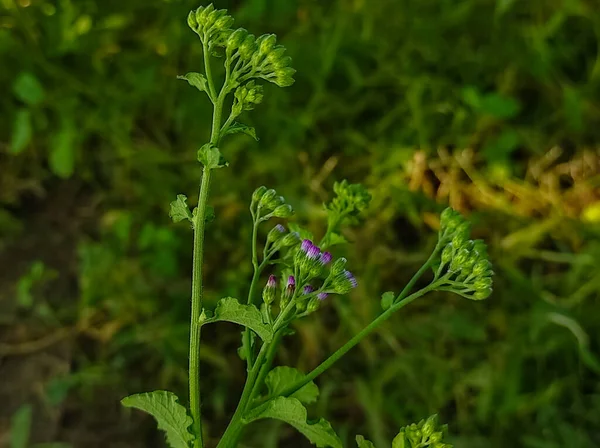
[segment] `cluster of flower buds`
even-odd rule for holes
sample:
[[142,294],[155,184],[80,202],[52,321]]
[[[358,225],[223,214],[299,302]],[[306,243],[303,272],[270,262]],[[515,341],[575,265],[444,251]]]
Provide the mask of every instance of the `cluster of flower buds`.
[[470,240],[470,224],[458,213],[448,207],[441,215],[440,237],[445,244],[441,254],[441,264],[438,268],[439,273],[446,270],[448,279],[452,282],[456,292],[470,299],[483,300],[490,296],[492,289],[492,278],[493,273],[491,264],[488,259],[487,246],[482,240]]
[[281,196],[277,195],[277,192],[273,189],[268,189],[262,185],[254,191],[252,197],[251,210],[255,208],[259,217],[260,217],[262,212],[266,212],[266,216],[262,216],[262,220],[266,220],[272,217],[287,218],[293,215],[293,209],[290,205],[285,203],[285,199]]
[[282,224],[278,224],[272,228],[267,235],[267,247],[273,244],[277,249],[285,247],[290,247],[295,245],[300,242],[300,235],[296,232],[287,232],[286,228]]
[[233,25],[234,19],[228,14],[226,9],[217,10],[212,4],[205,7],[201,7],[188,13],[188,24],[191,29],[197,33],[203,43],[207,45],[212,53],[218,47],[222,47],[226,45],[227,40],[232,33],[231,26]]
[[227,57],[230,63],[237,62],[232,75],[234,80],[242,82],[252,78],[261,78],[274,83],[281,87],[291,86],[294,82],[293,76],[295,71],[291,66],[291,58],[285,55],[285,47],[276,44],[276,36],[272,34],[266,34],[256,38],[245,29],[239,28],[230,34],[225,44]]
[[263,87],[260,85],[256,85],[253,80],[236,89],[234,94],[235,100],[232,107],[233,115],[237,117],[245,110],[253,110],[256,105],[262,102],[263,96]]
[[320,248],[307,239],[304,239],[295,255],[295,263],[304,278],[308,279],[321,276],[324,272],[325,268],[332,260],[332,255],[328,252],[322,252]]
[[432,415],[426,420],[422,420],[417,424],[414,423],[401,429],[399,433],[394,439],[392,443],[392,448],[419,448],[423,447],[434,448],[452,448],[453,445],[443,442],[443,438],[447,433],[447,425],[439,425],[439,423],[437,415]]
[[341,182],[336,182],[333,187],[336,197],[329,203],[324,206],[333,216],[329,219],[334,219],[339,221],[346,220],[350,223],[354,223],[361,212],[367,209],[371,200],[371,196],[365,188],[360,184],[349,184],[345,179]]

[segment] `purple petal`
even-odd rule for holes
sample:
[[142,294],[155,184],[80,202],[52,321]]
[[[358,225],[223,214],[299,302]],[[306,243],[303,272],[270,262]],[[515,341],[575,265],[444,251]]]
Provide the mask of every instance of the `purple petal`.
[[312,293],[314,291],[314,287],[310,285],[305,285],[303,289],[303,294],[306,295]]
[[288,279],[287,284],[288,287],[293,286],[295,286],[295,278],[292,274]]
[[275,288],[277,283],[276,280],[276,276],[272,274],[269,277],[267,284],[267,287],[271,288]]
[[302,242],[301,246],[301,250],[306,253],[307,253],[310,248],[313,247],[313,242],[308,239],[304,239]]
[[332,258],[332,257],[331,253],[327,252],[325,252],[321,255],[320,260],[321,264],[325,265],[331,262]]
[[324,292],[317,294],[317,298],[320,300],[325,300],[328,296],[328,294]]

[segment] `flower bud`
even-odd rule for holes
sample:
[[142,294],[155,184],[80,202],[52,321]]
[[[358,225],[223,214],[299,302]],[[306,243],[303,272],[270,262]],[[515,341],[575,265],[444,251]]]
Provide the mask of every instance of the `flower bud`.
[[474,280],[473,284],[473,288],[477,290],[485,289],[490,288],[492,287],[493,283],[492,279],[489,277],[479,277]]
[[478,300],[482,300],[486,299],[490,296],[492,292],[492,288],[491,287],[483,289],[479,290],[477,290],[473,295],[473,299]]
[[321,300],[316,297],[314,297],[308,302],[307,307],[307,312],[311,313],[316,311],[319,309]]
[[346,294],[352,290],[352,289],[357,287],[357,281],[353,274],[349,271],[345,270],[343,272],[335,276],[332,281],[332,286],[336,293],[341,294]]
[[225,15],[221,17],[214,23],[214,27],[217,31],[221,31],[229,29],[234,22],[234,18],[228,15]]
[[268,189],[262,196],[259,203],[259,206],[264,208],[271,209],[271,205],[275,199],[277,194],[275,190],[273,189]]
[[475,277],[479,277],[487,275],[491,272],[491,264],[488,260],[484,259],[481,259],[475,263],[472,269],[472,273]]
[[454,253],[454,247],[452,243],[448,243],[444,248],[441,255],[441,260],[442,264],[446,264],[450,263],[453,257]]
[[269,305],[273,302],[275,298],[276,290],[277,283],[275,275],[270,275],[266,285],[263,290],[262,297],[265,304]]
[[212,3],[206,7],[199,7],[196,11],[196,19],[200,27],[205,27],[207,23],[208,16],[214,11],[214,7]]
[[333,263],[331,269],[331,273],[334,277],[339,275],[343,273],[345,270],[345,266],[347,262],[347,261],[344,257],[340,257]]
[[303,288],[303,295],[307,295],[312,293],[313,291],[314,293],[314,287],[311,285],[305,285]]
[[289,204],[285,204],[277,207],[273,212],[273,216],[281,218],[287,218],[293,215],[293,209]]
[[434,432],[429,438],[429,442],[432,443],[436,443],[441,441],[443,437],[443,436],[442,432]]
[[292,85],[295,81],[292,76],[296,73],[296,70],[290,67],[286,67],[284,68],[280,68],[275,71],[275,83],[280,87],[287,87]]
[[240,55],[243,60],[249,60],[257,49],[257,47],[255,42],[255,38],[253,34],[248,34],[243,41],[239,47],[238,51]]
[[427,419],[423,425],[422,430],[423,436],[428,437],[434,432],[437,427],[439,422],[437,414],[434,414]]
[[460,270],[464,266],[468,259],[470,255],[468,249],[461,249],[454,255],[450,264],[449,270],[454,272]]
[[256,41],[257,47],[258,45],[258,50],[260,54],[265,56],[272,50],[276,43],[276,36],[273,34],[266,34],[260,36]]
[[228,50],[233,51],[239,48],[248,34],[247,30],[243,28],[238,28],[230,35],[227,41],[226,46]]
[[268,189],[264,186],[259,186],[253,193],[252,198],[252,202],[254,203],[259,202],[267,190]]
[[318,294],[317,295],[317,299],[321,301],[325,300],[328,296],[328,293],[322,292]]
[[289,234],[285,235],[281,241],[281,245],[284,247],[288,247],[292,246],[296,244],[300,241],[300,237],[298,233],[299,232],[290,232]]
[[330,252],[324,252],[323,254],[322,252],[320,259],[319,257],[319,262],[324,266],[331,262],[332,258],[332,256]]
[[267,242],[272,243],[277,241],[282,238],[286,231],[285,227],[281,224],[277,224],[276,226],[271,229],[267,235]]
[[196,12],[194,11],[190,11],[189,15],[188,13],[187,21],[188,25],[192,30],[197,31],[198,27],[198,22],[196,18]]

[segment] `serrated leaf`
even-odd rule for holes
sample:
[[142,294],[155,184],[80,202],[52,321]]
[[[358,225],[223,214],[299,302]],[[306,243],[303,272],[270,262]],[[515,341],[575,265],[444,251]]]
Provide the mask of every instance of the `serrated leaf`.
[[[289,386],[303,379],[305,375],[301,372],[294,368],[286,366],[280,366],[271,370],[264,381],[268,389],[270,397],[275,397],[279,395]],[[301,403],[308,404],[312,403],[317,400],[319,393],[319,389],[313,381],[310,382],[294,393],[290,397],[298,399]]]
[[361,435],[357,435],[356,437],[356,441],[358,446],[358,448],[375,448],[375,446],[371,441],[367,440]]
[[246,125],[238,122],[234,122],[224,131],[223,136],[238,133],[242,133],[246,134],[250,136],[257,141],[260,139],[257,137],[255,128]]
[[246,423],[260,419],[269,418],[280,420],[289,424],[295,428],[305,436],[308,440],[319,448],[342,448],[343,446],[340,439],[334,431],[329,422],[322,418],[314,423],[307,422],[307,410],[298,399],[289,397],[278,397],[251,411],[245,417]]
[[200,324],[205,324],[220,321],[225,321],[235,323],[249,328],[255,332],[264,342],[270,342],[273,337],[273,331],[272,326],[264,322],[261,313],[257,307],[253,305],[246,305],[240,304],[236,298],[227,297],[219,301],[213,315],[208,318],[205,311]]
[[297,232],[299,235],[300,239],[308,239],[314,241],[314,235],[308,230],[300,226],[296,223],[288,223],[288,226],[291,232]]
[[210,169],[221,168],[228,165],[217,146],[207,143],[201,147],[198,151],[198,160],[206,167]]
[[328,237],[328,246],[332,246],[336,245],[347,244],[348,242],[345,237],[335,232],[331,232]]
[[31,140],[33,134],[31,120],[31,114],[29,110],[25,108],[17,110],[13,124],[10,151],[13,154],[19,154],[25,149]]
[[13,91],[20,100],[29,105],[38,105],[43,99],[45,94],[42,86],[38,79],[32,73],[26,72],[21,72],[13,84]]
[[208,92],[207,81],[204,75],[195,72],[191,72],[184,75],[178,75],[176,79],[185,80],[192,86],[197,88],[198,90]]
[[169,216],[172,218],[173,222],[179,222],[187,218],[191,222],[193,222],[191,213],[187,204],[187,196],[179,193],[176,200],[170,203],[170,209]]
[[126,407],[132,407],[143,411],[153,416],[156,420],[158,424],[158,428],[165,431],[168,444],[172,448],[189,448],[190,444],[194,439],[193,435],[188,431],[188,427],[193,423],[192,419],[188,414],[186,408],[178,403],[178,397],[171,392],[165,391],[154,391],[152,392],[133,395],[126,397],[121,400],[122,405]]
[[70,123],[65,123],[59,131],[52,137],[51,142],[49,160],[49,164],[50,168],[54,174],[63,179],[67,179],[73,174],[75,165],[75,131],[73,127]]
[[383,293],[381,299],[381,305],[383,310],[385,310],[389,309],[392,305],[394,301],[395,297],[395,293],[393,291],[390,291]]

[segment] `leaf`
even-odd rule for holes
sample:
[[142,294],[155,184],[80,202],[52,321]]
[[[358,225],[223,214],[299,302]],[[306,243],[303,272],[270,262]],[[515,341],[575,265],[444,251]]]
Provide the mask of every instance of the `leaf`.
[[176,200],[170,203],[170,210],[169,215],[174,222],[179,222],[186,219],[193,223],[192,215],[187,204],[187,196],[179,193]]
[[228,165],[221,153],[219,149],[214,145],[207,143],[201,147],[198,151],[198,160],[206,167],[210,169],[221,168]]
[[189,448],[190,442],[194,440],[193,435],[188,431],[188,427],[193,423],[192,419],[187,413],[187,409],[178,403],[178,397],[171,392],[165,391],[155,391],[151,392],[133,395],[123,398],[121,402],[123,406],[137,408],[153,416],[156,420],[158,424],[158,428],[166,432],[167,441],[170,447],[175,448]]
[[335,232],[331,232],[328,237],[328,247],[336,245],[347,244],[348,242],[345,237]]
[[31,106],[39,104],[44,98],[44,89],[39,81],[32,73],[26,72],[21,72],[13,84],[13,91],[18,98],[25,103]]
[[32,409],[31,405],[23,405],[16,411],[11,420],[10,433],[10,448],[27,448],[29,443],[30,433],[32,418]]
[[307,239],[315,241],[314,240],[314,235],[308,230],[300,226],[296,223],[288,223],[288,226],[291,232],[297,232],[301,240],[302,239]]
[[17,111],[14,121],[11,139],[10,153],[15,154],[19,154],[25,149],[31,140],[33,132],[32,133],[31,114],[27,108],[22,108]]
[[178,75],[176,79],[185,80],[192,86],[197,88],[198,90],[208,92],[207,81],[204,75],[195,72],[191,72],[184,75]]
[[254,140],[258,141],[259,139],[256,134],[255,128],[246,125],[238,122],[234,122],[224,131],[223,136],[238,133],[243,133],[251,136]]
[[293,426],[319,448],[343,448],[342,443],[340,439],[334,431],[329,422],[322,418],[314,423],[307,422],[307,413],[306,409],[298,399],[289,397],[277,397],[256,408],[245,416],[246,423],[265,418],[270,418],[283,421]]
[[236,298],[227,297],[220,300],[218,303],[213,316],[208,317],[205,310],[201,316],[201,324],[213,323],[219,321],[225,321],[235,323],[249,328],[255,332],[264,342],[271,342],[273,335],[273,330],[271,326],[263,321],[262,315],[257,307],[253,305],[246,305],[240,304]]
[[76,134],[73,127],[69,122],[62,127],[52,138],[50,147],[49,164],[50,168],[54,174],[63,179],[71,177],[74,171],[75,161],[75,147],[74,142]]
[[357,435],[356,437],[356,441],[358,446],[358,448],[375,448],[375,446],[371,441],[367,440],[361,435]]
[[383,310],[385,310],[389,309],[392,305],[394,301],[395,297],[395,293],[393,291],[390,291],[383,293],[381,297],[381,305]]
[[[266,385],[269,391],[269,396],[274,397],[278,396],[289,386],[303,379],[306,376],[301,372],[295,368],[284,366],[280,366],[271,370],[268,374],[265,380]],[[312,403],[317,400],[319,393],[319,389],[313,381],[311,381],[297,391],[293,393],[290,397],[298,399],[301,403],[308,404]]]
[[408,448],[407,446],[407,442],[406,438],[405,433],[402,429],[392,441],[392,448]]

